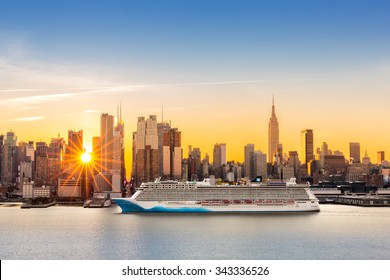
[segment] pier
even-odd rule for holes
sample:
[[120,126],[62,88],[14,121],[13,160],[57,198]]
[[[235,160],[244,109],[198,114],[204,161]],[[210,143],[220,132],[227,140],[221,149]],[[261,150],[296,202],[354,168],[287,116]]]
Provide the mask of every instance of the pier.
[[340,196],[336,198],[335,197],[334,203],[338,204],[349,205],[359,206],[366,207],[389,207],[390,205],[390,197],[383,197],[374,195],[362,196],[358,196],[352,195],[354,196]]
[[56,202],[52,202],[54,203],[40,204],[30,204],[26,203],[22,204],[20,208],[23,209],[40,208],[47,208],[51,206],[53,206],[57,204]]

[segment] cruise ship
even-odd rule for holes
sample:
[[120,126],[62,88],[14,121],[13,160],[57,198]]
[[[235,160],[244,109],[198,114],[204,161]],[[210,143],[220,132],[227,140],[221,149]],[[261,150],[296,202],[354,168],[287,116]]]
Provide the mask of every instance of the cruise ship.
[[135,193],[129,198],[114,198],[113,201],[121,208],[122,213],[143,212],[163,212],[186,213],[211,212],[315,212],[319,211],[319,205],[317,199],[310,189],[310,185],[300,185],[296,183],[294,177],[287,182],[273,183],[263,183],[261,177],[257,177],[247,185],[225,185],[221,186],[217,185],[211,185],[209,179],[199,182],[156,181],[154,182],[142,183]]

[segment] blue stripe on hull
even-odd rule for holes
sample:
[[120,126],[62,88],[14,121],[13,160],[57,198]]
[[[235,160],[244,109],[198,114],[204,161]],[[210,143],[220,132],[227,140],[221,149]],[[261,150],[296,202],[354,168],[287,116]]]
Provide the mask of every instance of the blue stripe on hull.
[[119,199],[113,199],[116,204],[122,209],[122,213],[133,212],[156,212],[165,213],[169,212],[174,213],[197,213],[212,212],[212,211],[204,208],[196,207],[191,208],[187,207],[177,208],[169,208],[161,206],[156,206],[149,209],[146,209],[136,204],[131,202],[131,201]]

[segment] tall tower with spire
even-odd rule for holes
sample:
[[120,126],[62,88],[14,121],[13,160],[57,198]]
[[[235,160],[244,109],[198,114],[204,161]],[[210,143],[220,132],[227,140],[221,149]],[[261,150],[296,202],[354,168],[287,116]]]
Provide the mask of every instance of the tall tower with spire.
[[269,122],[268,139],[268,150],[269,162],[273,164],[273,160],[275,153],[276,155],[278,151],[279,137],[279,128],[277,118],[275,113],[274,96],[273,94],[272,107],[272,112],[271,117]]

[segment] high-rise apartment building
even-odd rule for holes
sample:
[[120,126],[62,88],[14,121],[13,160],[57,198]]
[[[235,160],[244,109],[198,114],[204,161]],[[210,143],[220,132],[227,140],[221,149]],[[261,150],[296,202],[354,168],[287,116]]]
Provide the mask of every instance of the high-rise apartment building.
[[254,176],[254,158],[253,156],[255,148],[254,144],[247,144],[244,148],[244,167],[245,177],[249,178],[247,179],[252,179]]
[[351,162],[355,163],[359,163],[361,162],[360,157],[360,143],[356,142],[351,142],[353,143],[349,143],[350,157]]
[[313,158],[314,160],[314,143],[313,130],[311,129],[306,129],[301,132],[301,153],[302,159],[305,164],[309,163]]
[[159,175],[159,164],[158,143],[157,120],[156,115],[150,115],[148,120],[143,117],[138,117],[137,127],[137,131],[133,135],[133,161],[134,167],[133,172],[134,180],[137,187],[143,182],[154,181]]
[[274,97],[273,99],[272,106],[272,110],[271,117],[269,122],[268,137],[268,149],[269,147],[268,156],[268,161],[273,164],[275,155],[278,153],[279,135],[279,130],[278,121],[275,112]]

